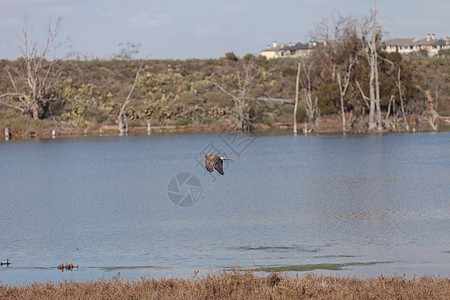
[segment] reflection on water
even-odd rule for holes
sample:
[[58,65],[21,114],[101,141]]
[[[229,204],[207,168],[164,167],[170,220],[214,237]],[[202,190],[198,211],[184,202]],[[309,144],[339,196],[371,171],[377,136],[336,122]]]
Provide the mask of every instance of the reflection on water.
[[[263,272],[274,270],[297,272],[314,270],[319,273],[370,276],[400,274],[447,274],[450,269],[450,132],[438,134],[293,136],[289,135],[259,136],[238,155],[217,135],[189,135],[56,139],[0,142],[1,238],[0,261],[12,260],[13,265],[0,267],[0,281],[4,283],[20,283],[71,278],[83,280],[117,275],[134,278],[142,276],[163,277],[175,276],[190,277],[197,268],[203,273],[237,265]],[[201,180],[201,198],[191,207],[180,207],[173,204],[168,197],[168,183],[178,173],[188,173]],[[230,155],[233,160],[224,167],[225,175],[213,179],[198,163],[202,149],[211,144]],[[60,272],[56,267],[62,263],[79,264],[79,269],[69,272]]]

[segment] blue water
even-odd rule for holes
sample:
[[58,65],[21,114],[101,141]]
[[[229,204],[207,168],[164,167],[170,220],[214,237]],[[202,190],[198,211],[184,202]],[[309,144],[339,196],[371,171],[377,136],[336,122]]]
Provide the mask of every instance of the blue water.
[[[369,277],[399,274],[408,276],[429,274],[450,275],[450,132],[437,133],[377,135],[318,135],[302,136],[261,134],[248,136],[233,136],[217,134],[66,138],[0,142],[0,262],[10,258],[12,265],[0,267],[0,282],[4,284],[21,284],[33,282],[60,281],[66,279],[91,280],[119,275],[124,278],[155,277],[191,277],[194,270],[199,270],[199,276],[238,265],[243,268],[280,267],[310,267],[317,273]],[[225,175],[207,173],[202,166],[204,152],[215,152],[234,159],[223,164]],[[190,202],[174,204],[169,197],[170,181],[175,177],[180,186],[174,195],[190,195]],[[177,175],[183,173],[197,179],[201,186],[184,184]],[[79,266],[72,271],[62,272],[55,267],[62,263],[72,263]],[[327,267],[331,264],[337,264],[333,271]]]

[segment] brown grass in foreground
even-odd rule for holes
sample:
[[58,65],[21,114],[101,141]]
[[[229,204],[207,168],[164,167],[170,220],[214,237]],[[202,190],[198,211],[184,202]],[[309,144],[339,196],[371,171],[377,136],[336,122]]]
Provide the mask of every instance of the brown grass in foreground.
[[411,279],[403,277],[382,277],[364,280],[350,277],[321,276],[310,274],[297,278],[289,278],[286,274],[272,273],[266,277],[258,276],[250,272],[232,271],[211,274],[201,278],[185,279],[155,279],[143,278],[139,280],[124,280],[117,277],[107,280],[91,281],[85,282],[67,281],[59,283],[35,283],[20,287],[13,287],[0,285],[0,299],[450,299],[450,278],[427,276]]

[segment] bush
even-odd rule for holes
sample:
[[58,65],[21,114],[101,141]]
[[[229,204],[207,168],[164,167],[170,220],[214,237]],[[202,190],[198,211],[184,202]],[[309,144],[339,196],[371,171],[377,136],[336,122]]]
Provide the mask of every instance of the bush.
[[332,106],[324,106],[326,107],[322,107],[320,110],[321,115],[329,115],[336,114],[337,112],[337,108],[336,108]]
[[225,58],[229,61],[233,62],[237,62],[239,60],[237,56],[232,52],[229,52],[225,54]]
[[299,106],[297,110],[297,113],[296,118],[297,122],[301,122],[308,121],[308,117],[306,113],[306,110],[304,106]]
[[189,119],[180,119],[176,121],[176,125],[180,126],[189,125],[193,123],[193,121]]
[[14,128],[17,129],[30,129],[30,128],[34,129],[47,128],[54,125],[54,122],[50,120],[39,120],[41,119],[35,120],[23,115],[19,112],[11,108],[4,108],[4,106],[0,105],[0,127]]
[[89,120],[93,120],[94,119],[96,123],[102,123],[108,119],[108,115],[95,106],[92,106],[87,108],[84,114],[84,117]]
[[297,75],[297,70],[293,69],[295,68],[287,67],[289,68],[285,68],[282,72],[282,76],[285,77],[293,77]]

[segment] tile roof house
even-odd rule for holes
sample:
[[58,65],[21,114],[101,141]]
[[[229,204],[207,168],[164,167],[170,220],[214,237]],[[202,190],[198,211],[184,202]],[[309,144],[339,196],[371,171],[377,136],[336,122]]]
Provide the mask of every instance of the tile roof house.
[[437,55],[440,50],[450,49],[450,38],[447,36],[446,40],[440,39],[436,39],[435,34],[428,34],[425,39],[409,38],[392,39],[384,42],[385,51],[388,52],[397,52],[397,51],[401,54],[407,54],[424,50],[428,53],[428,56],[433,56]]
[[267,48],[261,51],[261,56],[264,56],[269,59],[274,58],[285,58],[290,57],[292,58],[306,56],[317,47],[317,42],[309,42],[308,44],[298,43],[281,44],[279,45],[274,41],[272,45],[267,46]]

